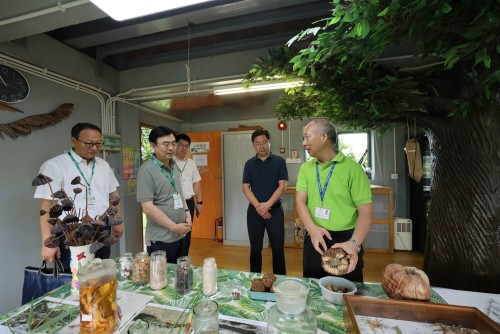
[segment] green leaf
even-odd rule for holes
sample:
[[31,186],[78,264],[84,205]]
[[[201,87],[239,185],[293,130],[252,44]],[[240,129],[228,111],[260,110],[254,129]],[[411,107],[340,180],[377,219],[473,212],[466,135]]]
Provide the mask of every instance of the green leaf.
[[445,14],[449,13],[452,9],[452,7],[447,3],[446,3],[442,6],[441,11],[441,12]]
[[370,31],[370,26],[367,20],[362,20],[357,26],[356,24],[357,34],[361,39],[363,39],[367,36]]
[[379,17],[385,16],[388,12],[389,10],[389,7],[387,7],[376,15]]
[[241,296],[239,300],[237,300],[237,304],[239,304],[243,308],[250,311],[259,313],[265,311],[265,307],[251,299],[247,297]]

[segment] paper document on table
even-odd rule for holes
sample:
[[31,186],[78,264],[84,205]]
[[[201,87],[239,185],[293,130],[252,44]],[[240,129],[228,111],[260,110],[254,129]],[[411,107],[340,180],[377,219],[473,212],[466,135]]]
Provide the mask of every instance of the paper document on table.
[[[175,307],[150,303],[143,308],[119,333],[122,334],[127,334],[131,328],[140,328],[145,330],[144,333],[152,334],[161,333],[183,334],[192,333],[191,318],[191,310]],[[226,316],[219,314],[219,334],[263,334],[267,333],[267,322],[250,320]]]

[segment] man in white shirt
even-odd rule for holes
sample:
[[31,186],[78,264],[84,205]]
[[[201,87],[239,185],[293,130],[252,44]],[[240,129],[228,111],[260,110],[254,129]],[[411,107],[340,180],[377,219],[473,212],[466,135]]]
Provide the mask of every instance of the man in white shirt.
[[[174,156],[174,160],[181,177],[182,188],[184,196],[194,222],[194,214],[196,210],[196,218],[201,213],[203,201],[202,203],[201,184],[200,186],[201,177],[194,161],[186,156],[190,148],[191,140],[189,136],[185,134],[177,134],[176,137],[177,145],[176,152]],[[184,246],[183,255],[188,256],[191,239],[191,230],[184,239]],[[196,197],[196,203],[195,200],[195,195]]]
[[[69,249],[65,249],[64,238],[60,239],[59,247],[49,248],[44,245],[44,241],[50,236],[52,227],[48,222],[50,208],[55,204],[50,187],[55,192],[62,189],[70,196],[74,194],[73,189],[78,187],[70,183],[77,176],[81,178],[81,182],[86,185],[88,193],[88,215],[92,218],[103,214],[109,206],[109,200],[110,196],[120,197],[117,188],[119,184],[111,168],[107,162],[97,156],[103,144],[102,135],[100,128],[90,123],[78,123],[71,129],[71,140],[72,150],[67,153],[61,154],[47,161],[41,166],[39,173],[51,178],[50,186],[46,184],[37,187],[34,198],[40,198],[40,208],[46,212],[44,215],[40,216],[40,224],[42,240],[41,251],[42,260],[54,262],[56,256],[60,258],[66,271],[70,270],[69,264],[71,256]],[[81,194],[75,197],[75,209],[82,215],[87,207],[85,197]],[[110,250],[109,246],[100,249],[95,255],[100,258],[109,258]],[[114,236],[121,237],[124,231],[123,223],[113,227]],[[119,203],[117,209],[115,216],[119,216]],[[65,212],[59,218],[64,218]]]

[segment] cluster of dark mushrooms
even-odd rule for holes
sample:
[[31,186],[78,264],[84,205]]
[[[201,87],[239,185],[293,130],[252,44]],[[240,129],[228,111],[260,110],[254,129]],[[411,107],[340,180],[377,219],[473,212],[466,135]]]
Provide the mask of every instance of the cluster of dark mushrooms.
[[[51,234],[44,242],[45,247],[54,248],[59,246],[60,239],[65,236],[65,247],[74,246],[81,246],[91,244],[90,252],[94,253],[104,246],[110,246],[118,241],[118,237],[113,235],[113,227],[123,223],[123,219],[116,216],[117,208],[116,208],[120,201],[120,197],[109,195],[109,206],[102,215],[94,217],[88,216],[88,197],[86,194],[86,206],[85,210],[76,210],[74,203],[76,197],[82,192],[82,188],[78,187],[73,188],[74,197],[70,197],[63,189],[54,192],[50,184],[51,178],[42,174],[38,174],[32,182],[32,186],[48,185],[51,192],[54,204],[49,211],[49,217],[47,221],[52,226]],[[76,177],[71,181],[71,185],[82,186],[87,194],[88,190],[86,186],[82,184],[80,177]],[[40,210],[41,217],[48,213],[44,210]],[[65,212],[64,218],[58,218]]]

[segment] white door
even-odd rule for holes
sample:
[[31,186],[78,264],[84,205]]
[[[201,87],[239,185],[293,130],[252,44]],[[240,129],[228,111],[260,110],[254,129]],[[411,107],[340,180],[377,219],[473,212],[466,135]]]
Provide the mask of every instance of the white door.
[[[256,154],[251,141],[251,135],[254,131],[240,131],[236,132],[226,132],[222,133],[222,163],[223,169],[222,173],[223,177],[223,211],[224,233],[224,244],[240,246],[249,246],[249,242],[246,219],[247,208],[249,203],[242,191],[242,183],[243,171],[246,161]],[[264,243],[264,247],[267,247],[267,235],[265,235]]]

